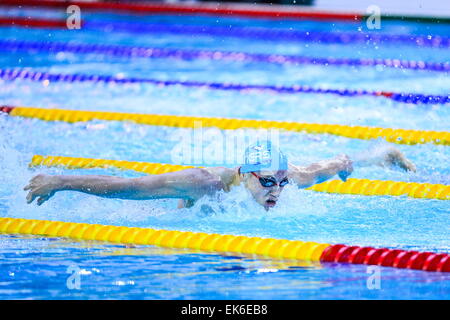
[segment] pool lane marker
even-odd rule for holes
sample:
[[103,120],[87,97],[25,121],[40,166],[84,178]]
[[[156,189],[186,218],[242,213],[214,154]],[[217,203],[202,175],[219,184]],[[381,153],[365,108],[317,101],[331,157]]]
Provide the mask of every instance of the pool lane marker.
[[9,40],[0,40],[0,50],[9,52],[22,51],[34,53],[37,52],[56,53],[61,52],[70,52],[76,54],[96,54],[105,55],[129,59],[134,58],[161,59],[173,59],[191,61],[195,59],[215,61],[220,61],[246,63],[265,63],[286,66],[293,66],[305,64],[310,65],[327,66],[374,67],[381,67],[392,68],[402,70],[414,70],[418,71],[422,70],[447,73],[450,72],[450,63],[446,62],[431,62],[411,60],[360,58],[332,58],[291,55],[256,53],[234,51],[187,49],[182,49],[158,47],[137,47],[118,45],[94,44],[90,44],[59,42],[25,41]]
[[[350,178],[345,183],[339,180],[334,180],[315,185],[306,189],[313,191],[340,194],[362,195],[369,196],[407,196],[412,198],[450,200],[450,185],[408,182],[361,179]],[[194,168],[194,166],[190,166],[131,161],[99,159],[71,157],[34,155],[29,165],[31,167],[41,166],[54,167],[63,167],[69,169],[83,169],[100,168],[107,169],[114,168],[124,170],[131,170],[148,174],[160,174]]]
[[[91,20],[84,20],[82,23],[82,30],[99,30],[111,32],[125,32],[143,34],[159,34],[163,33],[179,35],[198,36],[207,36],[255,39],[265,41],[303,42],[321,44],[340,44],[344,45],[353,44],[373,45],[388,44],[412,45],[419,47],[444,48],[450,47],[450,38],[442,36],[425,36],[394,34],[358,33],[344,32],[306,31],[276,28],[227,26],[223,27],[219,26],[197,25],[169,24],[113,22],[106,22]],[[27,17],[0,17],[0,26],[18,26],[38,28],[67,28],[66,20],[46,19]]]
[[273,92],[281,94],[297,94],[301,93],[324,94],[331,94],[348,97],[364,96],[381,97],[388,98],[397,102],[419,104],[445,104],[450,103],[450,95],[431,95],[416,93],[401,93],[382,91],[370,91],[358,89],[338,89],[314,87],[303,85],[284,86],[274,85],[239,84],[212,82],[187,81],[173,80],[163,80],[144,78],[133,78],[117,77],[105,75],[71,74],[64,74],[35,71],[24,68],[15,68],[11,69],[0,69],[0,78],[7,81],[24,80],[43,82],[46,86],[51,83],[62,82],[74,83],[81,82],[127,84],[141,83],[159,86],[181,86],[191,88],[206,88],[212,90],[235,91],[241,92],[252,91]]
[[19,26],[23,27],[44,28],[67,28],[67,24],[66,20],[46,19],[35,18],[29,17],[8,17],[0,16],[0,26]]
[[[27,6],[36,7],[58,8],[64,10],[64,15],[67,7],[71,5],[76,5],[80,7],[82,11],[115,11],[119,13],[134,13],[140,16],[153,14],[188,15],[225,16],[266,19],[285,20],[285,19],[300,20],[335,21],[354,22],[360,22],[371,18],[369,14],[353,12],[325,11],[312,8],[309,10],[295,6],[289,5],[257,4],[253,3],[245,4],[241,3],[237,4],[227,3],[171,3],[139,3],[101,2],[75,1],[23,0],[2,0],[1,5],[6,6],[23,7]],[[404,15],[400,16],[392,14],[384,14],[380,16],[383,21],[389,20],[438,23],[450,23],[450,18],[445,17],[419,16]]]
[[189,4],[183,3],[172,4],[162,3],[151,3],[139,4],[111,2],[63,1],[33,0],[1,0],[1,6],[27,6],[38,7],[59,8],[63,9],[65,14],[66,8],[71,5],[76,5],[80,7],[81,11],[117,11],[123,13],[129,12],[139,14],[137,15],[150,14],[190,15],[227,16],[233,16],[250,18],[281,19],[291,19],[329,21],[341,21],[358,22],[366,16],[357,13],[311,10],[300,9],[294,6],[242,4],[216,3]]
[[62,237],[83,240],[92,240],[123,244],[146,245],[153,245],[161,247],[191,249],[209,252],[250,255],[277,259],[319,262],[323,263],[328,262],[371,265],[428,271],[450,272],[450,255],[445,253],[422,252],[394,249],[351,246],[340,244],[333,245],[329,244],[303,241],[229,235],[156,229],[67,222],[10,218],[0,218],[0,233],[11,234],[29,234],[50,237]]
[[2,108],[11,116],[34,118],[46,121],[62,121],[71,123],[78,122],[84,122],[93,120],[116,121],[130,121],[139,124],[185,128],[195,128],[195,124],[201,123],[202,127],[215,127],[224,130],[231,130],[248,128],[251,129],[276,129],[314,134],[331,134],[350,138],[367,140],[372,139],[382,138],[389,142],[409,145],[431,143],[441,145],[450,145],[450,132],[442,131],[398,129],[363,126],[354,126],[331,124],[299,123],[299,122],[242,119],[167,115],[109,112],[54,109],[23,107],[3,106]]

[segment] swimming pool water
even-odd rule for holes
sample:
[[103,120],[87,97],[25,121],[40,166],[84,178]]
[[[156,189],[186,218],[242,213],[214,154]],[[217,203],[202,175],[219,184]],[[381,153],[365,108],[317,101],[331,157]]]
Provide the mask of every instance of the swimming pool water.
[[[71,156],[172,163],[171,153],[181,135],[190,134],[190,130],[101,121],[71,124],[0,116],[1,139],[0,144],[0,216],[158,228],[175,230],[207,232],[441,252],[449,252],[450,208],[448,201],[414,199],[403,197],[369,197],[316,193],[287,186],[275,210],[266,212],[251,201],[246,191],[240,187],[223,196],[220,203],[206,197],[190,209],[176,210],[176,200],[136,201],[102,199],[77,193],[59,193],[42,207],[26,205],[23,187],[35,173],[70,174],[110,174],[132,177],[140,174],[113,170],[66,170],[55,168],[28,169],[28,164],[34,154]],[[381,267],[381,289],[367,288],[368,266],[328,265],[306,265],[296,262],[282,262],[148,247],[128,248],[115,245],[21,236],[0,235],[0,298],[27,299],[106,299],[110,298],[129,299],[350,299],[448,299],[450,291],[450,275]],[[269,93],[247,93],[176,87],[161,87],[143,84],[113,85],[82,83],[43,83],[19,80],[11,82],[0,80],[0,104],[75,109],[263,119],[449,131],[449,105],[409,105],[378,97],[343,97],[313,94],[288,95]],[[330,87],[442,94],[449,94],[450,79],[446,73],[366,67],[361,68],[305,65],[290,66],[224,61],[124,58],[63,53],[53,54],[1,51],[0,68],[24,67],[50,72],[101,74],[165,79],[285,85],[301,84]],[[444,62],[450,62],[449,50],[382,44],[376,48],[372,45],[325,45],[306,43],[283,43],[231,38],[185,37],[174,35],[105,34],[91,30],[72,31],[43,29],[0,28],[0,38],[9,39],[185,48],[200,48],[327,57],[375,58],[382,57]],[[398,146],[418,167],[417,173],[405,173],[397,170],[377,168],[357,168],[353,177],[450,184],[449,147],[433,145]],[[280,145],[294,163],[306,164],[342,153],[353,155],[387,144],[381,141],[362,141],[333,136],[280,132]],[[358,32],[359,24],[347,23],[291,22],[220,18],[160,17],[140,17],[141,22],[186,24],[237,25],[314,30]],[[380,32],[394,34],[447,35],[449,26],[386,22]],[[69,290],[67,268],[72,265],[81,268],[81,290]],[[88,14],[86,18],[107,21],[137,22],[135,17],[114,15]],[[0,8],[1,15],[18,13]],[[55,16],[51,10],[43,16]]]
[[[281,262],[234,256],[225,256],[148,247],[126,249],[120,246],[97,244],[75,243],[62,240],[42,238],[25,238],[8,236],[2,238],[2,254],[6,259],[6,263],[2,268],[4,274],[0,280],[0,294],[11,299],[27,299],[31,297],[38,299],[212,299],[327,299],[335,297],[349,297],[367,299],[378,299],[407,298],[411,296],[400,296],[397,292],[414,292],[414,298],[427,299],[448,295],[448,276],[438,273],[427,273],[419,271],[382,268],[381,290],[367,290],[367,267],[357,265],[328,265],[324,268],[292,262]],[[67,289],[67,282],[71,266],[78,266],[80,270],[80,289]]]

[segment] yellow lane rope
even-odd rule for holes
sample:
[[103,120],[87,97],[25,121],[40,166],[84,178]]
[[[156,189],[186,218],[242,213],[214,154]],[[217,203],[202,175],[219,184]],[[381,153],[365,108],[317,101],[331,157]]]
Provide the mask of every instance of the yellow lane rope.
[[29,234],[56,237],[65,237],[77,239],[103,241],[125,244],[146,245],[154,245],[163,247],[191,249],[224,253],[230,253],[251,254],[282,259],[292,259],[308,261],[319,261],[323,251],[331,245],[329,244],[277,239],[228,235],[212,234],[193,232],[162,230],[147,228],[129,227],[67,222],[10,218],[0,218],[0,232],[11,234]]
[[[315,185],[307,189],[314,191],[343,194],[366,195],[372,195],[381,196],[383,195],[396,196],[406,195],[410,197],[428,199],[450,200],[450,186],[438,184],[392,181],[388,181],[350,178],[345,183],[339,180],[334,180]],[[67,157],[55,156],[48,156],[34,155],[29,166],[46,166],[48,167],[61,166],[72,169],[93,168],[116,168],[124,170],[132,170],[149,174],[159,174],[181,170],[194,167],[189,166],[130,161]]]
[[278,259],[316,262],[333,262],[357,264],[376,265],[391,267],[443,272],[450,272],[450,255],[443,253],[409,251],[394,249],[353,246],[338,244],[333,245],[322,243],[254,237],[165,230],[159,230],[148,228],[129,227],[67,222],[0,217],[0,233],[13,234],[28,234],[53,237],[64,237],[73,239],[103,241],[124,244],[149,245],[172,248],[189,249],[230,254],[242,254],[268,257]]
[[193,128],[196,122],[201,122],[202,127],[215,127],[230,130],[244,128],[250,128],[279,129],[316,134],[330,134],[359,139],[370,139],[383,138],[390,142],[401,144],[415,144],[430,143],[446,145],[450,145],[450,132],[438,131],[398,129],[361,126],[351,126],[331,124],[325,124],[303,123],[282,121],[254,120],[223,118],[200,117],[165,115],[124,113],[114,112],[80,111],[74,110],[50,109],[23,107],[13,107],[9,114],[15,116],[35,118],[47,121],[54,121],[77,122],[88,121],[96,119],[100,120],[119,121],[130,121],[141,124],[160,126],[166,126],[188,128]]

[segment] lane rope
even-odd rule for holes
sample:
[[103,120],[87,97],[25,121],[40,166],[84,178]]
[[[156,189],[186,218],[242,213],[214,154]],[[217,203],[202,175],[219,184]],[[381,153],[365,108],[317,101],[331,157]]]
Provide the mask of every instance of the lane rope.
[[[308,31],[257,27],[221,26],[169,24],[141,23],[113,22],[91,21],[85,19],[82,23],[82,29],[100,30],[110,32],[148,33],[157,34],[163,33],[192,36],[206,36],[225,37],[254,39],[264,41],[271,41],[300,42],[324,44],[341,44],[343,45],[352,44],[376,45],[387,44],[414,45],[419,47],[446,48],[450,47],[450,38],[445,36],[388,34],[342,32]],[[65,20],[15,17],[0,17],[0,25],[13,26],[18,26],[42,28],[67,28]]]
[[332,262],[356,264],[376,265],[399,268],[443,272],[450,272],[450,255],[445,253],[423,252],[394,249],[351,246],[340,244],[333,245],[329,244],[303,241],[229,235],[214,234],[145,228],[54,221],[11,218],[0,218],[0,232],[7,234],[28,234],[51,237],[62,237],[83,240],[91,240],[125,244],[146,245],[151,245],[163,247],[191,249],[210,252],[252,255],[280,259],[320,262]]
[[211,15],[238,16],[250,18],[291,19],[300,19],[334,21],[332,20],[353,22],[362,20],[363,15],[352,13],[343,13],[301,9],[294,6],[268,5],[256,5],[221,3],[179,3],[175,4],[161,3],[147,3],[143,4],[111,2],[97,2],[75,1],[66,0],[62,1],[34,0],[2,0],[1,5],[6,6],[27,6],[40,7],[61,8],[65,10],[69,5],[76,5],[80,7],[82,11],[86,10],[101,11],[109,11],[132,12],[140,15],[145,14],[162,14]]
[[46,28],[67,28],[67,24],[66,20],[46,19],[27,17],[10,17],[0,16],[0,26],[19,26],[23,27]]
[[9,81],[18,80],[27,80],[40,82],[44,81],[53,82],[86,82],[123,84],[142,83],[160,86],[180,86],[194,88],[205,88],[213,90],[238,91],[268,91],[283,94],[313,93],[316,94],[332,94],[349,97],[362,96],[371,96],[388,98],[398,102],[417,104],[445,104],[450,103],[450,95],[431,95],[412,93],[399,93],[383,91],[371,91],[359,89],[344,89],[316,88],[304,85],[285,86],[273,85],[255,85],[226,83],[193,81],[163,80],[139,78],[134,78],[117,77],[105,75],[67,74],[52,73],[41,71],[35,71],[23,68],[15,68],[11,69],[0,69],[0,79]]
[[88,44],[82,44],[59,42],[24,41],[14,40],[0,40],[0,50],[11,52],[19,51],[34,52],[48,52],[52,53],[63,52],[69,52],[79,54],[98,54],[107,55],[124,58],[166,58],[183,60],[204,59],[216,61],[226,61],[256,63],[267,63],[281,65],[297,65],[306,64],[310,65],[333,66],[370,67],[378,66],[406,70],[423,70],[439,72],[450,72],[450,63],[432,62],[408,60],[391,59],[387,58],[383,59],[377,59],[367,58],[363,59],[355,58],[335,58],[313,57],[275,54],[249,53],[233,51],[211,50],[183,49],[179,49],[114,45]]
[[[369,196],[406,196],[414,198],[429,199],[450,200],[450,185],[408,182],[375,180],[350,178],[345,183],[339,180],[332,180],[306,188],[313,191],[340,194],[364,195]],[[69,169],[79,169],[100,168],[107,169],[114,168],[124,170],[131,170],[148,174],[160,174],[182,170],[196,167],[190,166],[131,161],[99,159],[72,157],[34,155],[29,165],[31,167],[43,166],[52,167],[63,167]]]
[[[331,21],[359,22],[370,18],[370,15],[363,13],[340,12],[324,11],[313,8],[309,10],[294,6],[266,4],[220,3],[152,3],[138,4],[134,3],[74,1],[66,0],[62,1],[36,0],[2,0],[1,5],[6,6],[22,7],[26,6],[37,7],[59,8],[64,10],[71,5],[78,5],[82,11],[116,11],[122,13],[130,12],[140,15],[144,14],[199,15],[226,16],[237,16],[249,18],[280,19]],[[420,22],[443,23],[450,23],[450,18],[444,16],[438,17],[401,15],[389,14],[383,14],[379,17],[384,20],[394,20]]]
[[248,128],[255,129],[277,129],[298,132],[304,132],[312,134],[328,134],[341,136],[349,138],[366,140],[373,139],[382,138],[389,142],[409,145],[431,143],[441,145],[450,145],[450,132],[442,131],[400,129],[361,126],[354,126],[331,124],[299,123],[300,122],[221,118],[147,114],[112,112],[52,109],[25,107],[19,107],[3,106],[1,110],[3,110],[11,116],[34,118],[46,121],[62,121],[71,123],[78,122],[84,122],[93,120],[116,121],[130,121],[139,124],[185,128],[195,128],[197,123],[201,123],[202,127],[214,127],[224,130],[231,130]]

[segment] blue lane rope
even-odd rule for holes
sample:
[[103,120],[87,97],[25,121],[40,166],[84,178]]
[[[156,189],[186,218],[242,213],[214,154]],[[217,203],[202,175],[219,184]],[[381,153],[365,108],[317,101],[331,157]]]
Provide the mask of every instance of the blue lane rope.
[[243,27],[231,26],[227,27],[215,26],[180,25],[136,23],[118,22],[83,21],[83,29],[96,29],[119,32],[144,33],[164,33],[188,35],[201,35],[221,37],[230,37],[245,38],[261,40],[317,43],[322,44],[383,44],[388,43],[393,44],[412,45],[422,47],[445,48],[450,47],[450,38],[447,37],[435,36],[394,35],[375,33],[328,32],[308,31],[304,31],[284,29],[271,29],[259,27]]
[[443,72],[450,72],[450,63],[431,62],[407,60],[389,59],[379,59],[331,58],[310,57],[289,55],[269,54],[260,54],[228,51],[214,50],[178,49],[146,47],[119,46],[115,45],[83,44],[56,42],[21,41],[11,40],[0,40],[0,50],[9,51],[17,51],[22,50],[26,51],[53,52],[67,52],[83,54],[102,54],[127,58],[137,57],[142,58],[173,58],[185,60],[201,59],[220,60],[247,62],[257,62],[270,63],[282,65],[288,64],[293,65],[303,64],[349,66],[381,66],[401,69],[424,70]]
[[418,104],[443,104],[450,103],[450,95],[446,96],[442,95],[431,95],[407,93],[396,93],[381,91],[373,91],[349,89],[338,89],[316,88],[301,85],[287,86],[261,85],[221,83],[192,81],[164,80],[137,78],[121,78],[103,75],[67,74],[51,73],[20,68],[14,68],[12,69],[0,69],[0,79],[9,81],[16,80],[48,81],[53,82],[74,82],[117,83],[121,84],[134,83],[144,83],[161,86],[173,86],[177,85],[187,87],[206,88],[219,90],[240,91],[249,90],[268,91],[286,94],[304,93],[327,94],[332,94],[351,97],[356,96],[383,96],[399,102]]

